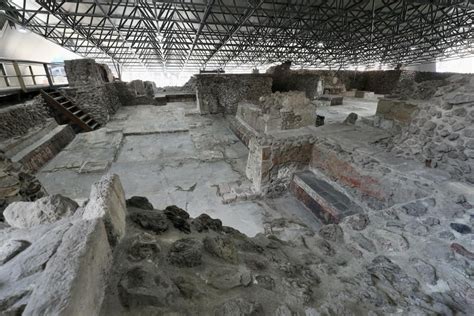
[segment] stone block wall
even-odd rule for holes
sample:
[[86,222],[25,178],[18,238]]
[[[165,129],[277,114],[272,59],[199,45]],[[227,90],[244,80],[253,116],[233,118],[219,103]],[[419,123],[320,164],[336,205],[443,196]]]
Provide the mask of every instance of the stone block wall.
[[129,106],[145,104],[157,104],[157,102],[154,98],[155,85],[154,82],[137,80],[130,82],[124,82],[118,81],[114,82],[115,89],[117,90],[117,96],[120,101],[121,105],[125,106]]
[[448,171],[454,179],[461,180],[474,184],[474,75],[455,75],[443,80],[445,85],[437,88],[432,98],[426,101],[417,101],[418,109],[413,115],[412,120],[393,138],[394,147],[390,149],[395,155],[416,159],[422,163],[435,168],[439,168]]
[[117,111],[121,104],[118,91],[113,80],[113,76],[110,70],[106,65],[98,64],[92,59],[79,59],[75,60],[65,60],[65,69],[69,84],[69,88],[64,89],[64,93],[81,109],[90,114],[96,121],[102,125],[108,121],[110,116]]
[[307,167],[311,159],[311,150],[315,139],[311,132],[300,129],[296,133],[288,132],[283,136],[281,135],[277,137],[269,136],[251,138],[249,142],[249,154],[246,169],[246,175],[252,182],[255,191],[268,196],[276,196],[286,191],[291,181],[292,176],[295,171],[303,169]]
[[71,86],[96,85],[100,85],[109,82],[113,82],[113,77],[112,73],[107,65],[100,64],[96,63],[94,59],[89,59],[85,59],[67,60],[64,61],[64,66],[69,85]]
[[238,103],[245,100],[252,102],[256,102],[261,96],[270,94],[272,81],[271,76],[260,74],[201,74],[196,76],[196,95],[199,111],[203,114],[215,114],[219,113],[232,114],[236,114]]
[[98,122],[103,125],[107,122],[112,114],[116,112],[121,105],[122,105],[119,96],[115,83],[106,83],[96,86],[80,86],[68,88],[63,90],[68,97],[74,100],[74,103],[80,108],[88,113]]
[[378,101],[376,113],[374,120],[374,126],[385,129],[401,129],[402,126],[405,126],[411,122],[412,116],[419,107],[413,102],[395,99],[391,99],[383,98]]
[[32,100],[21,104],[0,108],[0,141],[8,139],[12,137],[19,136],[26,134],[30,128],[46,124],[47,119],[51,117],[41,98],[36,98]]
[[120,81],[117,81],[112,84],[114,85],[117,92],[117,96],[123,106],[132,105],[134,105],[135,97],[136,99],[136,94],[134,90],[130,87],[129,83]]
[[244,121],[253,129],[258,132],[265,133],[273,131],[295,129],[307,126],[314,126],[316,118],[316,108],[305,95],[304,91],[293,91],[284,93],[276,92],[266,96],[262,96],[259,101],[254,104],[246,102],[239,103],[236,115],[237,119]]
[[274,92],[303,91],[310,100],[312,100],[317,96],[322,93],[321,84],[321,79],[318,73],[306,71],[294,71],[290,70],[291,63],[287,62],[280,65],[269,68],[266,72],[272,76],[272,91]]
[[[410,97],[417,96],[416,98],[429,98],[431,93],[435,91],[438,86],[442,85],[442,81],[454,74],[446,73],[424,72],[405,70],[380,70],[362,71],[342,70],[338,71],[326,70],[290,70],[291,63],[288,62],[271,68],[266,72],[272,75],[273,82],[272,91],[288,91],[293,90],[306,91],[308,98],[312,99],[313,88],[319,79],[324,81],[325,85],[333,85],[332,78],[337,77],[339,82],[344,85],[346,90],[356,89],[363,91],[370,91],[377,94],[408,93]],[[421,84],[420,89],[415,89],[416,95],[411,94],[414,85],[413,83]]]

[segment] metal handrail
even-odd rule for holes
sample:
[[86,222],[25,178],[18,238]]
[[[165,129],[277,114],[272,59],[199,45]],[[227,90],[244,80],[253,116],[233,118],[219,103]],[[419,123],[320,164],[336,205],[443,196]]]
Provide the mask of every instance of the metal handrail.
[[[43,89],[54,88],[68,85],[64,69],[64,63],[52,62],[54,63],[48,63],[37,61],[13,59],[4,58],[0,58],[0,93],[28,92]],[[52,73],[51,69],[60,69],[60,73],[59,75]],[[39,78],[45,78],[45,82],[41,83]],[[40,72],[38,72],[38,66],[42,66]]]

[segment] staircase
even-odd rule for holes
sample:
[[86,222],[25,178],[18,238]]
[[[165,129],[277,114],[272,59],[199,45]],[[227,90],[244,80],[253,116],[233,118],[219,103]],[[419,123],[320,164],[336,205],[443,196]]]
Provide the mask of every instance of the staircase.
[[95,130],[100,128],[100,124],[93,119],[89,114],[80,109],[69,99],[63,95],[58,91],[47,92],[41,89],[41,94],[43,98],[46,102],[48,106],[62,114],[69,120],[71,124],[78,126],[82,131],[87,132]]
[[290,190],[296,198],[302,202],[308,209],[326,224],[333,223],[339,223],[344,217],[363,212],[362,211],[361,207],[355,203],[346,195],[344,193],[337,190],[329,183],[319,178],[309,170],[301,172],[295,173],[290,184]]

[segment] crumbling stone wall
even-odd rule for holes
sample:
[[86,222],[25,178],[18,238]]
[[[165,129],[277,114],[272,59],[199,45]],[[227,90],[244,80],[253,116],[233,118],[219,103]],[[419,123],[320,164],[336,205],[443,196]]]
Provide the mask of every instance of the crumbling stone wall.
[[418,109],[418,105],[414,102],[399,99],[381,98],[378,102],[377,107],[376,114],[374,118],[374,127],[390,130],[399,130],[411,122],[413,113]]
[[286,130],[300,128],[306,126],[311,126],[315,124],[316,116],[316,108],[309,100],[302,91],[291,91],[282,93],[278,92],[265,96],[261,97],[258,103],[252,104],[245,102],[239,103],[236,118],[244,121],[256,131],[265,133],[277,130]]
[[96,63],[94,59],[86,59],[68,60],[64,60],[64,66],[69,85],[72,86],[97,85],[100,85],[104,83],[113,82],[113,76],[111,71],[109,67],[104,64],[100,64]]
[[120,81],[117,81],[112,84],[114,85],[117,92],[117,96],[121,104],[121,105],[125,106],[129,105],[133,105],[136,97],[136,94],[134,90],[130,87],[129,83]]
[[51,117],[48,110],[45,106],[41,97],[25,102],[26,103],[0,108],[0,141],[5,140],[9,138],[26,134],[30,128],[46,124],[47,119]]
[[[444,80],[447,84],[438,88],[431,99],[427,101],[418,101],[419,110],[415,112],[410,123],[398,134],[393,138],[394,146],[390,150],[395,154],[416,159],[430,166],[448,171],[453,178],[470,182],[474,184],[474,107],[474,75],[456,75]],[[416,89],[410,93],[416,95]]]
[[272,79],[269,75],[255,74],[200,74],[196,76],[196,89],[197,101],[201,114],[215,114],[220,113],[231,114],[235,114],[237,110],[238,102],[245,100],[252,102],[257,102],[260,97],[271,93],[271,83]]
[[4,153],[0,151],[0,222],[3,221],[3,210],[11,203],[17,201],[34,201],[44,196],[46,192],[38,180],[24,169],[20,163],[13,163],[10,159],[6,157]]
[[[424,89],[428,98],[431,91],[435,91],[438,86],[442,85],[442,81],[454,74],[450,73],[423,72],[404,70],[377,70],[363,71],[341,70],[336,71],[330,70],[290,70],[291,62],[287,62],[270,68],[266,72],[272,75],[273,82],[272,91],[288,91],[293,90],[306,91],[308,98],[312,99],[315,96],[310,94],[316,92],[313,88],[318,79],[324,81],[326,85],[331,85],[335,76],[341,84],[345,86],[346,90],[356,89],[362,91],[370,91],[379,94],[383,94],[404,93],[405,95],[416,89],[419,96]],[[421,84],[420,89],[414,88],[414,83]]]
[[124,82],[118,81],[114,82],[114,86],[117,91],[117,96],[120,101],[121,105],[126,106],[138,105],[143,104],[158,104],[154,98],[156,88],[154,82],[148,81],[135,80],[131,82]]
[[88,113],[99,123],[103,125],[109,120],[110,115],[116,112],[121,105],[118,92],[113,82],[113,78],[109,68],[104,65],[98,64],[92,59],[79,59],[75,60],[65,60],[65,69],[69,84],[69,88],[64,90],[67,96],[73,100],[78,107]]
[[294,71],[290,70],[291,62],[286,62],[282,64],[272,67],[267,70],[267,74],[272,75],[272,91],[274,92],[303,91],[310,100],[314,99],[319,94],[318,87],[321,79],[319,74],[313,72],[303,71]]
[[88,113],[98,122],[102,125],[108,122],[110,115],[116,112],[121,105],[121,102],[119,97],[119,93],[116,87],[115,83],[105,83],[97,86],[80,86],[68,88],[63,90],[67,96],[74,100],[76,105]]

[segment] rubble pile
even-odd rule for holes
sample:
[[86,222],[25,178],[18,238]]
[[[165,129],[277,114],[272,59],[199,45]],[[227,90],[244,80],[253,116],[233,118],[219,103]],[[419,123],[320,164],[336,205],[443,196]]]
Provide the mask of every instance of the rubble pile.
[[[250,238],[204,214],[193,219],[183,210],[175,206],[170,206],[163,210],[156,210],[144,197],[134,197],[128,201],[127,234],[115,250],[113,267],[102,309],[102,315],[151,314],[241,315],[293,315],[399,313],[426,315],[436,313],[448,315],[469,314],[473,307],[472,290],[467,283],[455,281],[458,273],[469,273],[469,259],[448,242],[429,237],[428,233],[453,231],[444,220],[433,217],[435,207],[425,212],[410,212],[417,207],[409,205],[390,209],[383,212],[350,216],[340,225],[331,224],[322,227],[317,234],[302,224],[284,219],[273,220],[266,223],[266,232]],[[438,245],[426,248],[426,244]]]
[[17,201],[34,201],[44,196],[46,192],[38,180],[32,175],[25,171],[20,163],[14,163],[1,152],[0,153],[0,222],[4,221],[3,214],[4,209],[11,203]]

